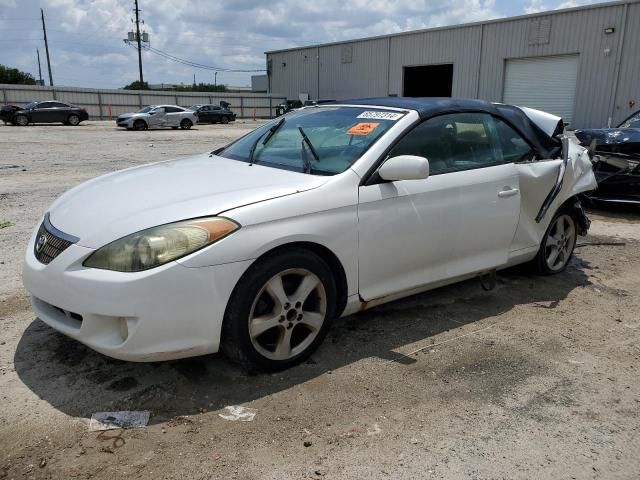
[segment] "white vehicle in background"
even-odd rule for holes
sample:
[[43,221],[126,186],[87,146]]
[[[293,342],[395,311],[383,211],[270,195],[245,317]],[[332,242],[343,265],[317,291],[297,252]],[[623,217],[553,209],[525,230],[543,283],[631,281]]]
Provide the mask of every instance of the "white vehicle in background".
[[22,275],[36,314],[48,325],[106,355],[130,361],[156,361],[224,351],[232,360],[265,369],[282,369],[306,359],[323,340],[332,319],[464,279],[479,277],[488,288],[497,270],[530,261],[541,274],[556,274],[566,269],[579,234],[586,234],[589,224],[577,196],[597,187],[588,150],[562,136],[562,120],[543,112],[473,100],[380,98],[309,107],[287,114],[210,153],[185,159],[136,167],[97,178],[68,191],[50,206],[29,241]]
[[194,111],[175,105],[156,105],[145,107],[134,113],[128,113],[120,115],[116,120],[117,126],[122,128],[139,130],[154,129],[158,128],[189,129],[198,122],[198,113]]

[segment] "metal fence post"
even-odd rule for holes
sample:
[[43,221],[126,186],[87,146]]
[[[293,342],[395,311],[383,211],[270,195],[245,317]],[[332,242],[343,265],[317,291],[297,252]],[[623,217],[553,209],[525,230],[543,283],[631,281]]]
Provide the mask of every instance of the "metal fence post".
[[273,97],[269,96],[269,113],[268,118],[272,118],[273,117],[272,110],[272,98]]
[[243,118],[244,118],[244,97],[240,97],[240,117]]
[[8,99],[6,89],[4,88],[2,88],[3,96],[3,103],[7,104],[8,103]]
[[99,116],[99,117],[101,121],[104,117],[103,113],[103,109],[101,93],[99,91],[97,94],[98,98]]
[[51,90],[52,94],[52,98],[55,100],[57,100],[56,90],[53,87]]
[[175,101],[175,105],[179,105],[178,96],[176,93],[174,96]]
[[142,99],[142,94],[140,93],[138,93],[139,106],[140,110],[143,106]]

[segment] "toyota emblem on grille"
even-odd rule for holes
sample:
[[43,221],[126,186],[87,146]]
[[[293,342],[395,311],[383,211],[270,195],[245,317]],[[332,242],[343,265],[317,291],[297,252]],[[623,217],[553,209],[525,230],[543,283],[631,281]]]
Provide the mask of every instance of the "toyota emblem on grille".
[[36,253],[40,253],[46,244],[47,242],[47,237],[43,234],[38,237],[35,247]]

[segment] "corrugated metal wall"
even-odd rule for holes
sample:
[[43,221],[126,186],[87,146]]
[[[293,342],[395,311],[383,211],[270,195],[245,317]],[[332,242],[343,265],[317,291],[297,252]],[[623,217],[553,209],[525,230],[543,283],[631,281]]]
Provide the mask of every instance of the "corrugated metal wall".
[[624,43],[621,53],[621,60],[618,78],[617,93],[613,107],[613,117],[612,125],[617,125],[631,114],[640,109],[640,4],[636,3],[628,6]]
[[63,87],[48,87],[0,84],[0,102],[8,104],[12,103],[21,104],[32,101],[41,101],[55,99],[77,105],[86,108],[92,119],[108,119],[110,115],[114,117],[120,114],[138,110],[141,106],[159,104],[174,104],[188,107],[194,104],[203,103],[217,104],[222,100],[229,102],[233,110],[239,118],[252,118],[255,110],[256,118],[270,118],[274,116],[275,106],[283,101],[285,97],[278,95],[241,93],[193,92],[142,91],[120,90],[104,90]]
[[[640,2],[629,1],[504,20],[340,43],[267,53],[267,58],[272,61],[271,90],[285,95],[289,98],[297,98],[299,93],[308,93],[311,98],[332,98],[341,99],[373,96],[402,95],[404,66],[454,63],[452,92],[454,96],[486,99],[492,101],[503,101],[505,63],[509,59],[575,54],[579,54],[579,73],[572,126],[576,128],[605,126],[613,109],[613,124],[630,114],[629,101],[635,101],[637,110],[640,100]],[[345,63],[344,50],[351,46],[351,61]],[[540,22],[538,30],[532,30],[531,22]],[[611,27],[615,28],[614,34],[605,34],[604,30]]]

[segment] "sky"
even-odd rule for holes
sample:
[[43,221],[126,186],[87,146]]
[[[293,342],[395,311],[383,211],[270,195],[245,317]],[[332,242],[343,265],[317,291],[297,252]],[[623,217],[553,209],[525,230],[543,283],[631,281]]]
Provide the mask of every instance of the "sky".
[[[266,72],[230,72],[226,70],[265,70],[265,51],[379,35],[439,26],[458,24],[589,4],[598,2],[594,0],[437,0],[270,0],[139,0],[144,31],[149,33],[152,48],[189,61],[219,69],[217,83],[238,86],[250,85],[250,76]],[[137,51],[122,40],[136,27],[132,22],[134,0],[0,0],[0,64],[29,72],[38,78],[36,49],[40,49],[43,79],[47,79],[44,45],[39,8],[44,9],[53,75],[54,85],[100,88],[120,88],[138,78]],[[145,50],[143,56],[144,79],[150,83],[192,83],[194,74],[197,82],[214,83],[214,71],[186,66]]]

